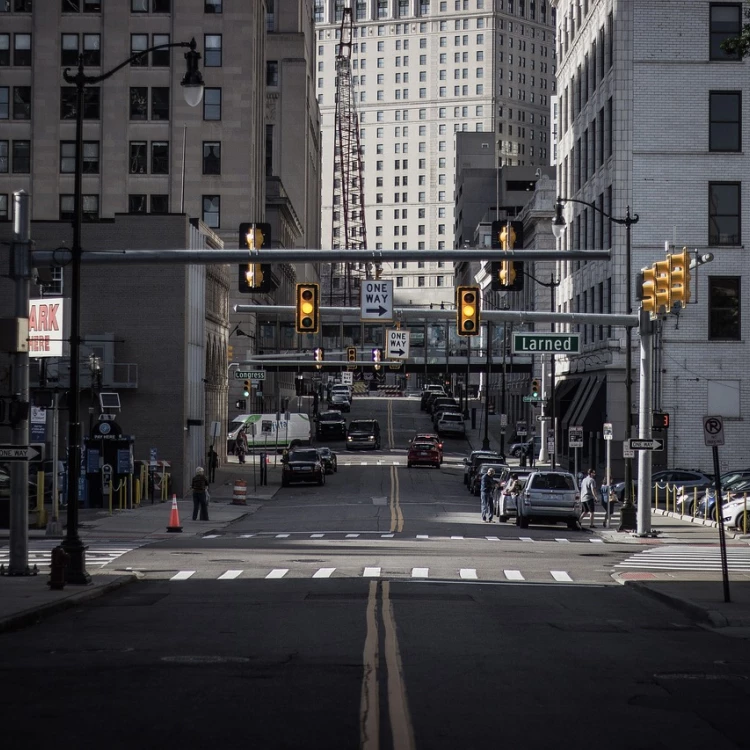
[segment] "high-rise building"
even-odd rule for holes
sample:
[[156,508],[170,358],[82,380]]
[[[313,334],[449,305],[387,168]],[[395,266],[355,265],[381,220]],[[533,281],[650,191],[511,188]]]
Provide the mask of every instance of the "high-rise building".
[[[554,11],[547,0],[379,0],[353,0],[354,24],[352,71],[360,122],[360,138],[364,162],[364,195],[369,249],[450,249],[453,245],[455,214],[455,132],[482,131],[498,143],[501,165],[545,165],[549,164],[550,98],[555,92]],[[341,208],[334,203],[333,174],[337,40],[346,0],[315,0],[315,19],[317,30],[317,91],[322,120],[323,168],[322,243],[330,248],[334,213]],[[431,261],[427,252],[424,260],[384,264],[384,278],[394,278],[396,303],[421,305],[453,298],[453,264]]]

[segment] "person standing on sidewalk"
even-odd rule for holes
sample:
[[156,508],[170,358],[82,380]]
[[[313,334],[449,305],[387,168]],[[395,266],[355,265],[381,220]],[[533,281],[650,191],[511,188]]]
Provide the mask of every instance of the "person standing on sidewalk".
[[584,510],[580,518],[582,526],[584,517],[590,514],[590,528],[595,528],[594,517],[596,504],[598,497],[598,493],[596,485],[596,473],[592,467],[581,483],[580,492]]
[[535,442],[533,438],[529,442],[526,449],[526,456],[529,467],[533,468],[535,461]]
[[480,487],[481,493],[481,508],[482,520],[485,522],[492,522],[493,516],[493,492],[495,485],[494,476],[495,472],[494,468],[489,468],[486,473],[482,476]]
[[209,484],[202,467],[198,467],[194,476],[191,482],[191,488],[193,496],[193,510],[192,521],[197,520],[200,511],[200,520],[208,521],[207,492]]
[[208,478],[209,484],[215,482],[215,474],[218,467],[218,455],[212,445],[209,450],[209,454],[208,456],[209,460],[208,465],[209,470],[209,474]]

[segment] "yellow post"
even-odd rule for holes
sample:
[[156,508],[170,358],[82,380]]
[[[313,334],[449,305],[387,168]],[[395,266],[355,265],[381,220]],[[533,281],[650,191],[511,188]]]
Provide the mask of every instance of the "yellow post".
[[36,499],[37,503],[36,507],[37,513],[37,529],[45,528],[47,524],[47,514],[44,505],[44,471],[37,471],[37,495]]
[[113,486],[111,481],[108,486],[108,492],[109,514],[112,515],[113,513]]
[[657,482],[654,486],[654,487],[655,509],[658,510],[659,504],[659,487]]
[[695,517],[697,513],[697,508],[698,504],[697,497],[697,487],[695,487],[693,493],[694,497],[693,498],[692,512],[692,516]]
[[140,508],[140,479],[136,478],[134,481],[134,498],[135,506]]
[[748,526],[747,524],[748,520],[747,513],[747,492],[743,492],[743,527],[744,525],[743,533],[747,535],[747,530]]

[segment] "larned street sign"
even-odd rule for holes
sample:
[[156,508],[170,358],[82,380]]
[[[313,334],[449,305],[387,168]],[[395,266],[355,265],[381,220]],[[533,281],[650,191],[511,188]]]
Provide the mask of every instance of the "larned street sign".
[[659,451],[664,449],[664,440],[660,439],[638,439],[631,438],[627,442],[631,451],[642,450],[655,450]]
[[266,372],[263,370],[255,370],[251,371],[235,370],[235,379],[242,380],[248,379],[251,380],[266,380]]
[[408,330],[392,329],[386,329],[386,358],[393,359],[408,359],[409,355],[410,335]]
[[393,320],[393,280],[366,280],[361,283],[361,320],[366,321],[370,320],[389,321]]
[[513,353],[559,353],[563,354],[580,352],[580,334],[546,333],[521,333],[515,332],[513,336],[512,349]]
[[8,461],[12,462],[17,461],[25,461],[32,460],[41,454],[34,448],[29,446],[16,446],[5,444],[0,445],[0,461]]

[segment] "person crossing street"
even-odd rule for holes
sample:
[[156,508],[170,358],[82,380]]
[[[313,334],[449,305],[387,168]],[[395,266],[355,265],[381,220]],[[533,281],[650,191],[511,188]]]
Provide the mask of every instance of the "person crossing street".
[[493,518],[493,491],[496,484],[494,478],[495,472],[494,468],[489,468],[486,473],[482,476],[480,487],[481,495],[481,506],[482,520],[485,522],[492,522]]
[[594,518],[596,503],[599,498],[596,483],[596,472],[592,467],[581,483],[580,490],[583,507],[583,513],[581,514],[580,521],[583,526],[583,518],[590,514],[590,521],[589,528],[595,528]]

